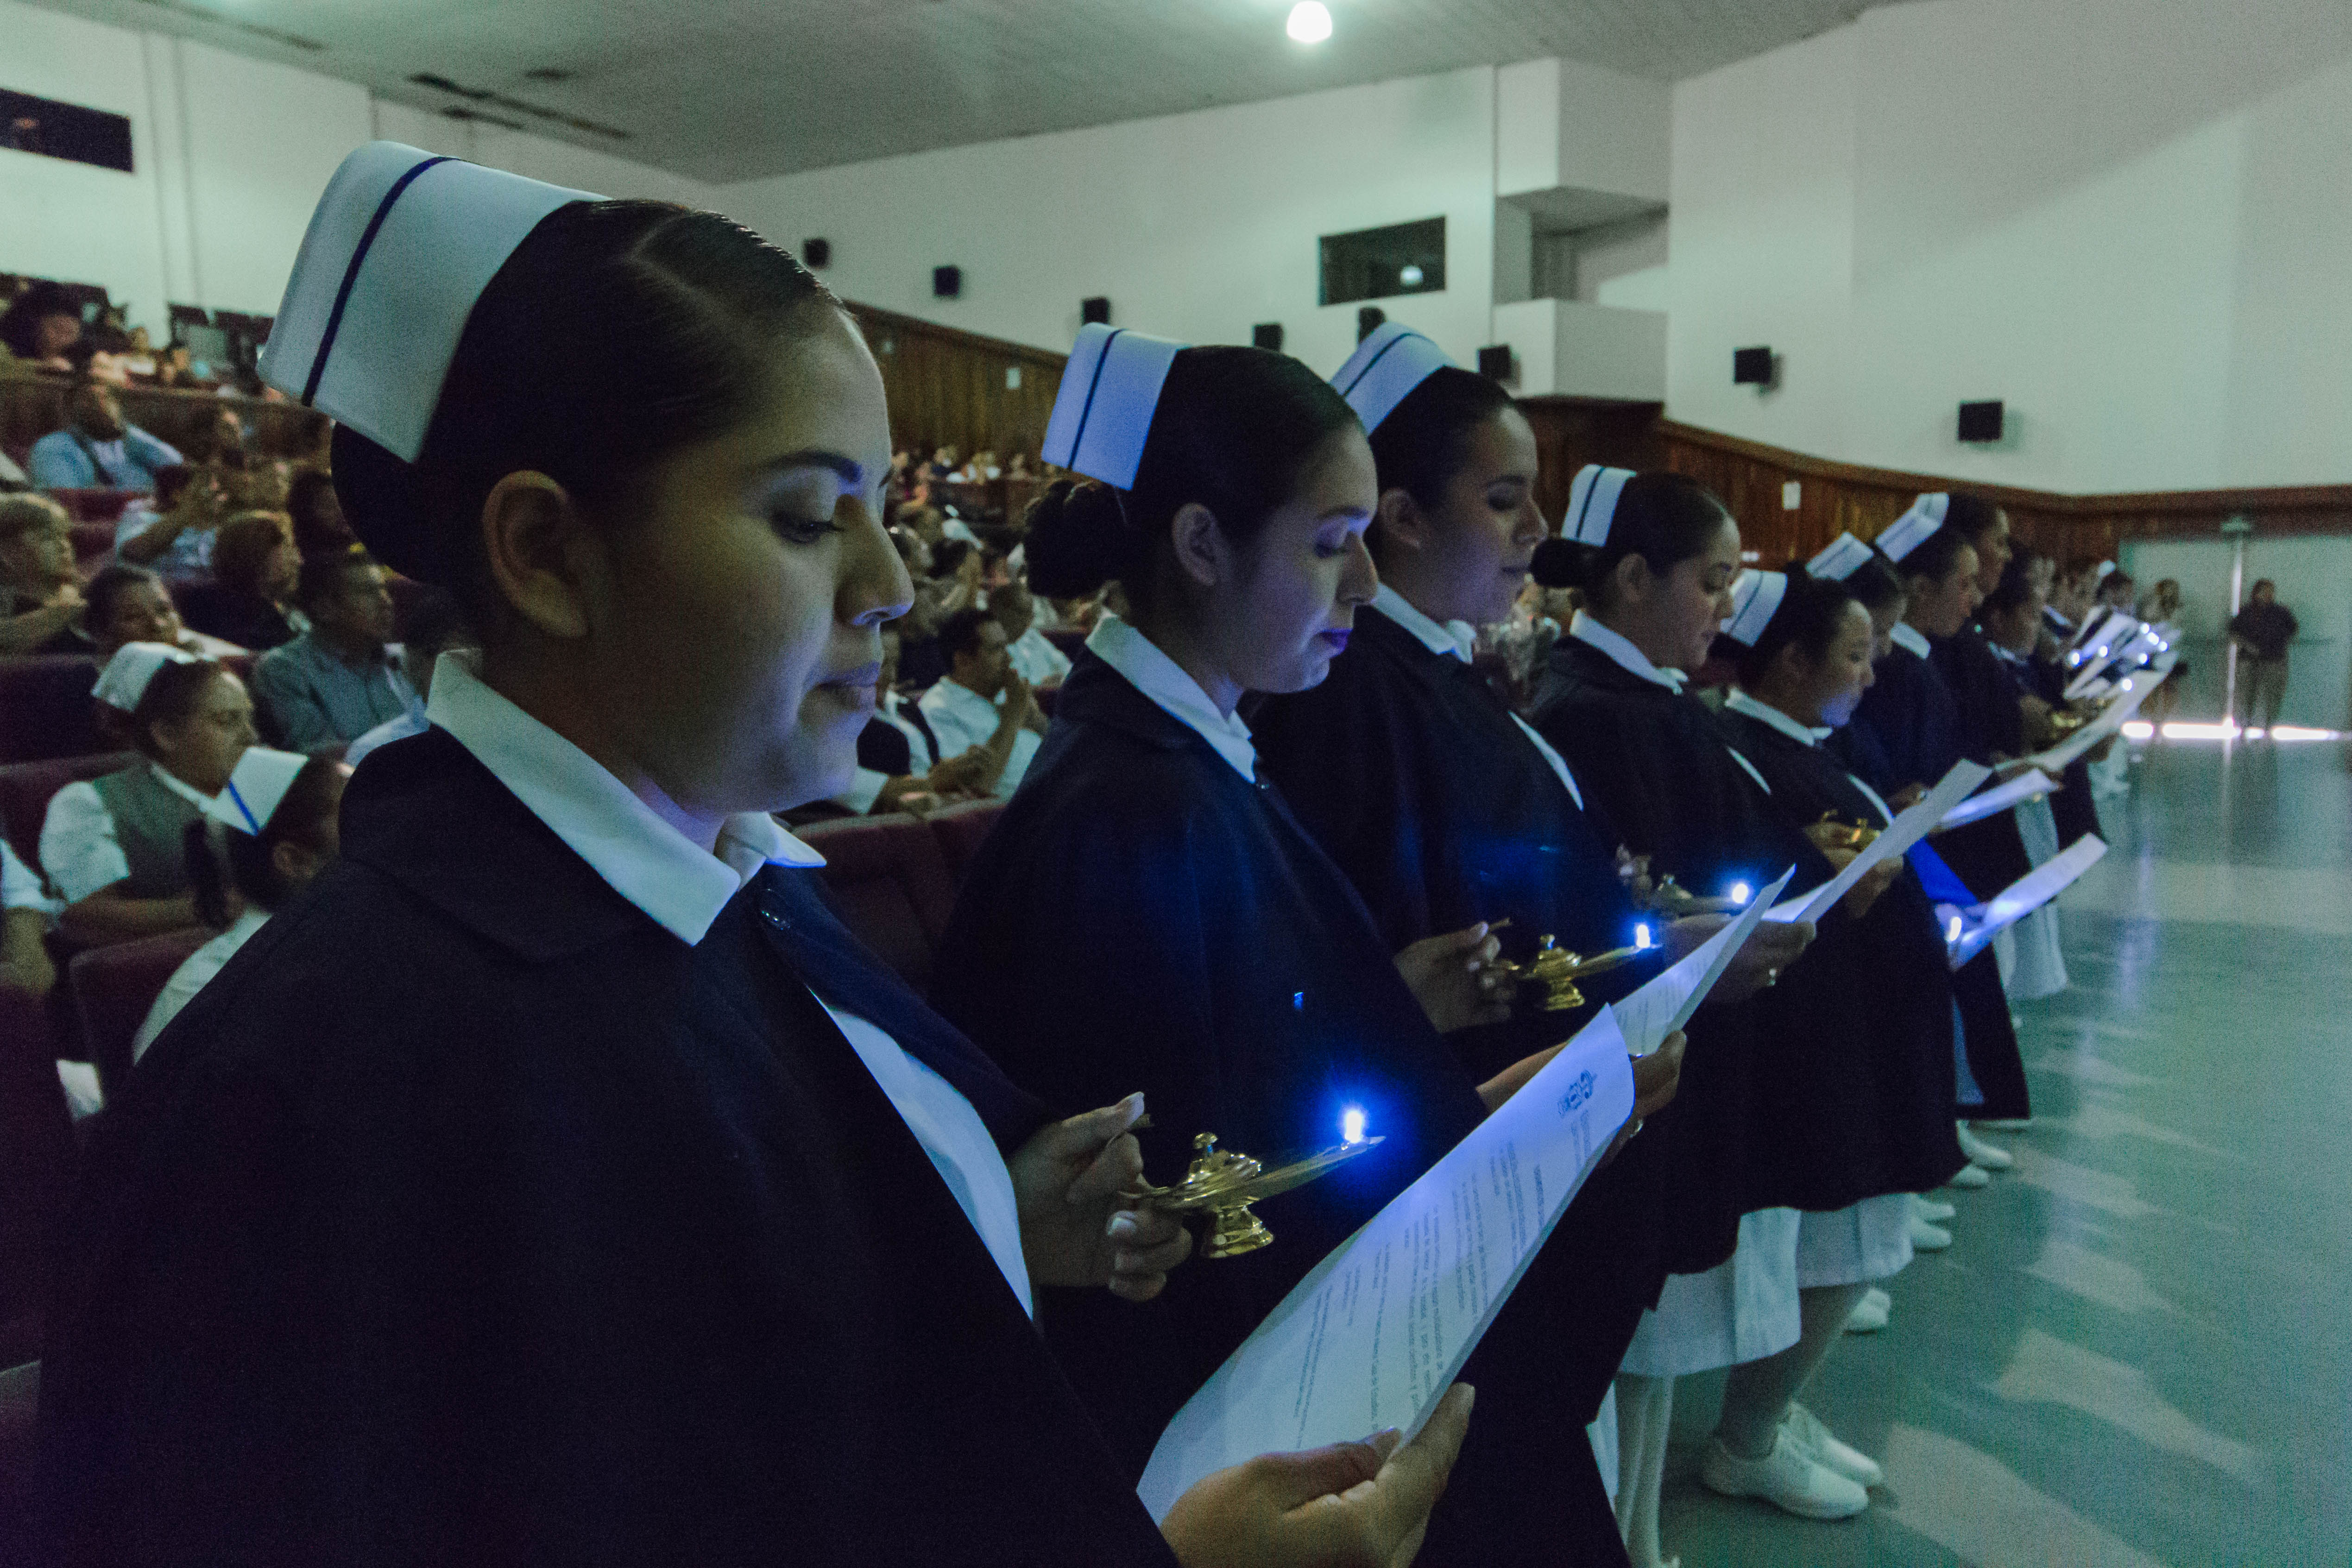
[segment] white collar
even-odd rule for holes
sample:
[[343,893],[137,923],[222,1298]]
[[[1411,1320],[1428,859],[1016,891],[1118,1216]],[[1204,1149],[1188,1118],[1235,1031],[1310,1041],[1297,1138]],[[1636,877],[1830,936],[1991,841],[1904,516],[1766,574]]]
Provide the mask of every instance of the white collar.
[[745,812],[726,819],[713,852],[707,852],[666,821],[580,748],[482,683],[478,652],[456,649],[437,660],[425,716],[466,747],[510,792],[623,897],[689,946],[698,943],[729,901],[767,862],[806,868],[824,864],[823,857],[790,834],[767,812]]
[[1085,645],[1161,709],[1200,734],[1245,780],[1255,782],[1255,750],[1248,727],[1237,715],[1222,715],[1195,679],[1141,633],[1117,615],[1105,612]]
[[208,797],[173,774],[160,764],[150,761],[149,767],[155,776],[168,789],[184,800],[200,808],[213,803],[215,797]]
[[969,706],[975,705],[982,708],[993,711],[1002,700],[1002,694],[996,700],[985,697],[950,676],[942,676],[922,694],[926,699],[937,693],[940,704],[957,703]]
[[1383,582],[1378,590],[1370,606],[1390,618],[1410,632],[1433,653],[1458,658],[1466,664],[1472,661],[1475,631],[1465,622],[1456,620],[1441,624],[1414,606],[1392,587]]
[[1743,690],[1735,686],[1726,699],[1725,706],[1729,710],[1740,713],[1808,746],[1816,746],[1833,732],[1826,727],[1814,728],[1803,726],[1781,711],[1754,698]]
[[1894,644],[1922,659],[1929,658],[1931,653],[1931,645],[1924,634],[1906,622],[1896,622],[1889,636]]
[[1569,635],[1596,649],[1630,674],[1680,694],[1687,678],[1682,671],[1657,667],[1627,639],[1598,622],[1580,609],[1572,619]]

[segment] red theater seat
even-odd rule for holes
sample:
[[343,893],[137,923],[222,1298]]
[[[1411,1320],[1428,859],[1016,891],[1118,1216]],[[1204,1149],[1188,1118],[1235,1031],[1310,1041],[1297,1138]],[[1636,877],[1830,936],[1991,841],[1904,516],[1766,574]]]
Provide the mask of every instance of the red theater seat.
[[990,800],[950,807],[933,814],[928,822],[939,842],[944,862],[955,884],[960,888],[982,841],[1004,810],[1004,802]]
[[157,997],[182,961],[215,934],[205,927],[194,927],[78,953],[70,962],[68,981],[85,1049],[98,1071],[101,1090],[110,1096],[120,1092],[132,1067],[132,1040]]
[[0,832],[28,866],[38,868],[37,841],[49,800],[65,785],[120,770],[139,760],[136,752],[124,751],[0,765]]
[[115,540],[115,524],[109,522],[77,522],[71,525],[74,549],[78,564],[89,572],[112,562]]
[[823,874],[832,906],[852,931],[919,992],[926,990],[954,902],[954,887],[938,840],[927,825],[908,815],[893,814],[814,824],[799,830],[797,835],[827,858]]
[[91,707],[98,666],[95,658],[77,653],[0,660],[0,764],[91,755],[109,748],[96,732]]

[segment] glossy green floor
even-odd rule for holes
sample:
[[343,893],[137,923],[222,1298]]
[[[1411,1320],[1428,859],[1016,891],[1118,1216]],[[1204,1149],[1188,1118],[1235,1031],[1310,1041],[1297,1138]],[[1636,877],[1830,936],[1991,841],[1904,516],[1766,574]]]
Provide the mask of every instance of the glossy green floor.
[[1997,1135],[2019,1158],[1988,1190],[1957,1195],[1956,1246],[1898,1276],[1890,1330],[1843,1340],[1808,1396],[1814,1411],[1885,1466],[1889,1482],[1868,1514],[1839,1524],[1811,1523],[1704,1491],[1694,1470],[1719,1396],[1720,1375],[1680,1384],[1663,1524],[1666,1549],[1688,1568],[1734,1564],[1972,1564],[1982,1568],[2347,1564],[2352,1543],[2352,776],[2335,745],[2222,749],[2161,746],[2143,758],[2128,800],[2101,803],[2113,852],[2067,900],[2063,931],[2073,989],[2019,1009],[2037,1118],[2031,1131]]

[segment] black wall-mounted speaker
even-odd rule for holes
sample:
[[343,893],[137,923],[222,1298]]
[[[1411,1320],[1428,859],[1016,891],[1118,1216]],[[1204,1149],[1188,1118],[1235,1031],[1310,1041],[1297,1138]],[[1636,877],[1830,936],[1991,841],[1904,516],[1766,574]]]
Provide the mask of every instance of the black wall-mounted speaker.
[[1358,313],[1358,337],[1360,343],[1388,320],[1384,310],[1375,306],[1366,306],[1360,308]]
[[1252,343],[1256,348],[1278,352],[1282,350],[1285,339],[1284,326],[1278,322],[1255,324],[1252,329]]
[[1111,301],[1108,297],[1099,296],[1086,298],[1081,301],[1081,321],[1085,324],[1109,324],[1111,319]]
[[1476,367],[1478,373],[1499,382],[1507,382],[1515,379],[1517,373],[1513,350],[1507,343],[1481,347],[1477,351]]
[[824,268],[829,265],[831,255],[831,246],[828,238],[814,237],[803,240],[802,249],[803,264],[812,270]]
[[2004,404],[2000,401],[1959,403],[1958,413],[1958,439],[1965,443],[1992,443],[2001,440],[2004,430]]
[[960,296],[962,285],[962,275],[961,267],[956,266],[943,266],[933,268],[932,282],[934,297],[952,299]]
[[1769,387],[1775,383],[1774,358],[1772,350],[1767,345],[1734,350],[1734,384]]

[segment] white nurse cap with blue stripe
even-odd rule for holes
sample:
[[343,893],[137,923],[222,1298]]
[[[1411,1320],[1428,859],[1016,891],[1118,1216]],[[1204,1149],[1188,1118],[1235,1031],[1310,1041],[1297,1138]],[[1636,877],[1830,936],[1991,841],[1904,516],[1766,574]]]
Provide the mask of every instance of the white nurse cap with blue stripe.
[[1042,460],[1122,489],[1132,488],[1160,392],[1175,358],[1187,345],[1097,323],[1083,326],[1066,367],[1041,449]]
[[1783,572],[1744,570],[1732,589],[1734,610],[1723,627],[1723,635],[1749,647],[1755,646],[1784,598],[1789,580]]
[[1387,321],[1364,339],[1330,382],[1351,406],[1368,434],[1378,427],[1404,398],[1437,370],[1453,367],[1453,361],[1429,338],[1400,323]]
[[299,754],[257,746],[247,748],[233,770],[228,785],[203,808],[205,814],[241,832],[258,837],[310,758]]
[[1633,470],[1589,464],[1575,475],[1561,527],[1562,538],[1595,547],[1607,543],[1617,503],[1626,484],[1637,476]]
[[1819,580],[1844,581],[1872,556],[1872,547],[1863,542],[1849,531],[1844,533],[1809,560],[1806,567],[1808,575]]
[[352,152],[331,179],[305,235],[258,369],[266,383],[331,416],[406,462],[417,458],[463,329],[482,290],[536,225],[561,206],[604,198],[380,141]]
[[122,645],[110,657],[91,692],[96,699],[126,714],[135,710],[155,674],[167,664],[196,662],[197,656],[171,644],[146,642],[133,642]]
[[1899,562],[1944,525],[1950,500],[1949,493],[1933,493],[1919,496],[1909,509],[1874,540],[1875,547],[1890,559]]

